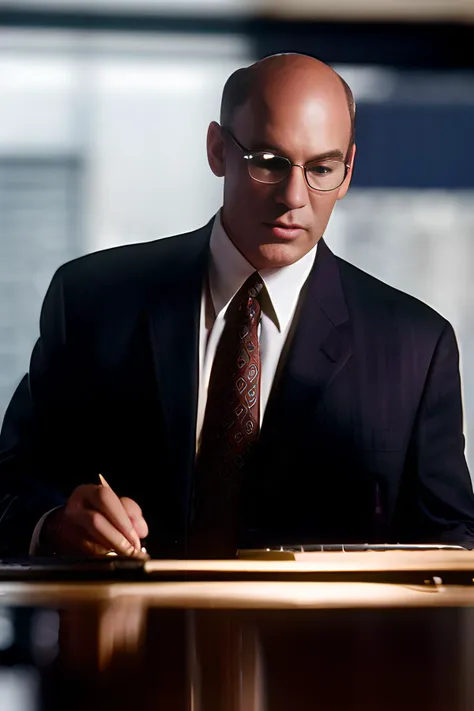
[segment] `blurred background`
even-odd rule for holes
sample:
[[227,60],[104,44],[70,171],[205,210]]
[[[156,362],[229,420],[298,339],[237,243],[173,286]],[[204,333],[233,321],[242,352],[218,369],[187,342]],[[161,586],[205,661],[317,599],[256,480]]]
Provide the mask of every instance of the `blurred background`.
[[352,86],[358,106],[357,140],[358,152],[353,185],[346,199],[338,205],[325,237],[334,252],[391,284],[426,301],[453,323],[460,343],[468,456],[474,469],[474,291],[470,264],[474,259],[474,3],[470,0],[172,0],[16,0],[0,3],[0,419],[21,376],[27,370],[31,349],[37,336],[40,305],[53,272],[61,263],[84,253],[124,243],[155,239],[203,225],[220,206],[222,186],[206,166],[205,139],[208,121],[218,118],[221,89],[230,72],[272,52],[293,51],[309,53],[333,65]]

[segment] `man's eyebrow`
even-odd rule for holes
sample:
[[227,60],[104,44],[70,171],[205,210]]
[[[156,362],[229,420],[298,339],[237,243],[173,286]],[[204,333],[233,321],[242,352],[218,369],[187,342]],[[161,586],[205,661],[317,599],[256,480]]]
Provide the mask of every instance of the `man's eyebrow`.
[[345,156],[342,151],[338,149],[334,149],[323,153],[316,156],[305,162],[308,163],[312,162],[331,159],[344,160]]
[[[340,149],[333,149],[317,155],[308,159],[304,164],[320,161],[333,159],[338,160],[345,160],[345,155]],[[267,151],[287,158],[287,154],[278,147],[260,143],[256,145],[250,151],[257,152]]]

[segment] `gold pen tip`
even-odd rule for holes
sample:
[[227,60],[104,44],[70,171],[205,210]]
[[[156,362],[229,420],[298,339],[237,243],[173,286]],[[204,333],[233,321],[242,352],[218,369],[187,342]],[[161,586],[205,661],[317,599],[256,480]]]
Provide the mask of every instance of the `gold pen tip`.
[[102,474],[99,473],[98,477],[99,477],[100,484],[103,486],[108,487],[110,488],[108,484]]

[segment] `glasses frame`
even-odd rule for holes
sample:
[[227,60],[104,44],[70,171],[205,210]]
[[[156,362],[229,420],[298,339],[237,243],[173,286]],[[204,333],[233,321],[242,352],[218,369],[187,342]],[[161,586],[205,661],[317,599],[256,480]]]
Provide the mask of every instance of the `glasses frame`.
[[[340,188],[343,184],[347,177],[348,172],[352,165],[336,159],[329,159],[335,162],[339,162],[344,163],[344,176],[341,182],[333,188],[329,189],[325,189],[315,188],[309,183],[307,175],[307,164],[302,165],[294,163],[287,157],[270,151],[252,151],[242,145],[231,131],[222,125],[222,130],[229,135],[238,148],[243,152],[243,157],[247,162],[247,170],[251,179],[261,184],[272,185],[276,185],[284,181],[290,175],[292,167],[298,167],[302,169],[307,187],[314,192],[332,192]],[[280,158],[288,162],[289,166],[288,174],[279,180],[271,183],[265,181],[259,180],[250,174],[250,159],[255,155],[261,153],[272,153],[275,157]],[[312,161],[309,163],[314,163],[318,161]]]

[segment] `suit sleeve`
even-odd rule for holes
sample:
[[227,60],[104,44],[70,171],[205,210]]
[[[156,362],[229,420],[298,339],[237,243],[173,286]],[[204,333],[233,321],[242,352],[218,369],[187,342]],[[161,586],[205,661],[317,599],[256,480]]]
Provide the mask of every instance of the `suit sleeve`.
[[67,401],[68,383],[68,370],[62,281],[59,271],[52,280],[43,305],[40,321],[40,335],[32,354],[29,374],[23,378],[16,390],[6,412],[0,437],[0,555],[28,554],[32,534],[38,521],[45,512],[64,503],[65,497],[59,486],[61,462],[65,444],[63,424],[68,412],[63,408]]
[[459,354],[453,327],[447,321],[435,348],[417,417],[409,451],[406,481],[399,508],[398,522],[402,539],[461,544],[474,548],[474,499],[471,480],[464,453],[465,442],[463,432],[462,401],[459,368]]

